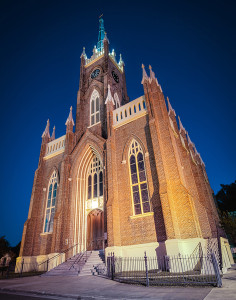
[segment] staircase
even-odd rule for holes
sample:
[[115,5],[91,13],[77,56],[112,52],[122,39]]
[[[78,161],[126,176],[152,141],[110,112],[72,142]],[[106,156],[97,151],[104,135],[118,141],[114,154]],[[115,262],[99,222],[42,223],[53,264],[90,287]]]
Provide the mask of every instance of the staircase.
[[87,261],[82,268],[82,269],[79,274],[79,276],[83,276],[96,275],[98,274],[96,270],[96,266],[99,265],[101,269],[101,266],[105,267],[104,251],[103,250],[99,250],[97,251],[92,251]]
[[85,253],[81,254],[82,253],[77,254],[69,259],[65,262],[52,269],[45,273],[40,276],[78,276],[78,275],[80,271],[86,263],[86,262],[90,255],[90,252]]

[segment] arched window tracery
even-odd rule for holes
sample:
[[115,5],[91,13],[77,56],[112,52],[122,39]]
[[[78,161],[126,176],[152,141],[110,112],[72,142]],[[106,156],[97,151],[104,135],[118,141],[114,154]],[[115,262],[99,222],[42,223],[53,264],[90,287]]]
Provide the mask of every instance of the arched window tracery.
[[129,164],[130,174],[131,192],[133,203],[133,211],[134,215],[142,214],[147,213],[151,211],[150,204],[146,174],[145,165],[143,152],[141,147],[137,141],[133,140],[131,143],[129,150]]
[[97,90],[94,90],[91,96],[90,101],[90,124],[91,126],[96,124],[100,122],[100,100],[99,94]]
[[94,155],[94,156],[91,162],[88,170],[87,183],[87,189],[88,187],[87,194],[87,209],[102,208],[103,202],[103,169],[102,164],[98,157]]
[[45,214],[44,229],[44,233],[48,233],[53,231],[53,226],[55,211],[56,201],[58,182],[58,178],[57,173],[58,172],[54,171],[49,181],[49,185],[47,197],[46,210]]

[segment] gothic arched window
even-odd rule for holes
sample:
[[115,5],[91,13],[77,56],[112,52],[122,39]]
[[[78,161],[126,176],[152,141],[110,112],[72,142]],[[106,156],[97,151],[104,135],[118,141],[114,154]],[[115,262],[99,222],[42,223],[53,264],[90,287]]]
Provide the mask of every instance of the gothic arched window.
[[146,175],[144,157],[143,152],[141,147],[137,141],[133,140],[130,146],[129,151],[129,167],[130,171],[131,191],[133,203],[133,209],[134,215],[142,214],[145,213],[150,212],[150,204],[148,190]]
[[47,200],[45,216],[44,229],[44,233],[51,232],[53,231],[53,226],[55,211],[56,199],[57,193],[58,179],[56,171],[54,171],[50,179],[49,184],[48,192],[47,196]]
[[99,92],[98,94],[97,90],[94,90],[91,96],[90,103],[90,124],[91,126],[96,124],[100,122],[100,107]]
[[98,157],[94,155],[89,167],[87,181],[88,192],[87,201],[87,207],[88,209],[97,208],[99,205],[99,203],[102,203],[103,195],[103,169],[102,164]]

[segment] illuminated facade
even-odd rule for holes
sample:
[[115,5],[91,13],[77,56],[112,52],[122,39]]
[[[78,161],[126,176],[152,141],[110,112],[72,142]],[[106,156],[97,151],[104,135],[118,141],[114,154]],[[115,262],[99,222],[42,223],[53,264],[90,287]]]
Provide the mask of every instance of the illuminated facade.
[[43,134],[39,162],[35,175],[28,218],[24,226],[20,257],[41,261],[76,244],[76,253],[86,249],[105,249],[106,253],[113,251],[116,255],[127,256],[143,255],[144,251],[149,255],[162,254],[191,254],[200,241],[205,248],[208,238],[216,238],[219,220],[203,161],[179,119],[177,124],[176,115],[167,98],[168,108],[161,88],[151,68],[149,77],[143,65],[142,83],[144,90],[144,95],[130,102],[127,94],[124,64],[122,58],[117,62],[114,50],[110,52],[108,39],[104,31],[103,19],[100,19],[99,44],[94,48],[92,57],[88,59],[84,49],[81,58],[80,79],[76,110],[76,118],[74,122],[71,109],[66,124],[66,134],[55,140],[55,130],[50,137],[49,128],[49,120]]

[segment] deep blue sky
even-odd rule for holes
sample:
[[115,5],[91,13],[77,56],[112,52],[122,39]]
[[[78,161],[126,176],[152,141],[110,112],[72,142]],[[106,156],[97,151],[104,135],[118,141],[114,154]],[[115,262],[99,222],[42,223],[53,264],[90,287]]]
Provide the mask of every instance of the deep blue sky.
[[236,158],[235,154],[236,138],[236,104],[235,97],[236,43],[235,35],[236,25],[235,17],[236,11],[235,1],[218,0],[210,1],[142,1],[140,5],[137,1],[82,1],[24,0],[20,1],[0,0],[0,53],[1,61],[0,78],[1,116],[0,120],[1,132],[1,170],[0,177],[1,199],[0,236],[4,234],[13,246],[21,240],[23,225],[27,218],[34,175],[38,162],[42,133],[49,117],[51,128],[56,125],[56,139],[65,133],[65,122],[72,104],[75,116],[76,98],[79,83],[80,57],[84,45],[87,55],[91,56],[93,46],[97,43],[98,31],[98,17],[103,12],[105,25],[111,47],[115,49],[117,56],[121,53],[125,62],[128,94],[132,100],[143,94],[141,64],[147,67],[151,64],[165,95],[169,97],[172,105],[204,160],[211,185],[215,192],[219,191],[221,183],[232,183],[236,178]]

